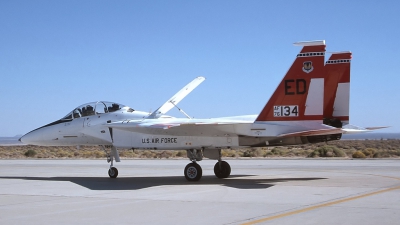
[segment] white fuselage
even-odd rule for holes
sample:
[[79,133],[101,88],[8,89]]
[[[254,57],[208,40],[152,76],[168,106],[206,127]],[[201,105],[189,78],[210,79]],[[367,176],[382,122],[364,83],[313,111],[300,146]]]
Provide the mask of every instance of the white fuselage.
[[236,148],[240,147],[296,144],[305,142],[298,138],[278,138],[279,134],[321,128],[320,122],[304,121],[276,122],[254,122],[256,115],[229,117],[206,119],[198,119],[176,118],[165,116],[154,119],[145,119],[150,115],[146,112],[137,111],[129,112],[126,107],[118,111],[102,114],[98,114],[67,120],[60,120],[32,131],[22,137],[21,141],[28,144],[54,146],[99,145],[112,145],[119,148],[124,148],[165,150],[169,149],[173,150],[207,148]]

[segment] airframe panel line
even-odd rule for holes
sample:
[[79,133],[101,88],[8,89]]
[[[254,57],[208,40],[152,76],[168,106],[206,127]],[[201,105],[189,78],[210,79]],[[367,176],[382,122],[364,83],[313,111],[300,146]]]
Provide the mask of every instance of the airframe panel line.
[[382,190],[369,193],[356,196],[330,202],[317,205],[297,210],[285,213],[256,220],[240,224],[243,225],[251,225],[276,219],[288,216],[305,212],[320,208],[329,206],[358,199],[378,194],[395,190],[400,189],[400,185],[395,187],[389,188]]

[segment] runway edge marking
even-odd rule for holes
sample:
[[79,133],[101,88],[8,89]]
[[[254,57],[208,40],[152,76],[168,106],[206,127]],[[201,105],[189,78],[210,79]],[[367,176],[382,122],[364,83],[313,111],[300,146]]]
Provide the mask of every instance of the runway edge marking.
[[382,190],[369,193],[356,196],[343,199],[331,202],[324,203],[309,207],[293,211],[277,215],[264,218],[244,223],[240,224],[243,225],[251,225],[276,219],[296,214],[309,211],[316,209],[346,202],[366,197],[391,191],[395,190],[400,189],[400,185],[395,187],[389,188]]

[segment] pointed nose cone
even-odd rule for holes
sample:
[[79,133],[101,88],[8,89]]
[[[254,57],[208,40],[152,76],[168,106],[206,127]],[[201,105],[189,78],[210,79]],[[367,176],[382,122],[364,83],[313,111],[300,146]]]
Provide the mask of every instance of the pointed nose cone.
[[32,131],[26,134],[19,139],[19,141],[25,144],[29,144],[36,145],[43,141],[43,138],[40,129],[38,130]]

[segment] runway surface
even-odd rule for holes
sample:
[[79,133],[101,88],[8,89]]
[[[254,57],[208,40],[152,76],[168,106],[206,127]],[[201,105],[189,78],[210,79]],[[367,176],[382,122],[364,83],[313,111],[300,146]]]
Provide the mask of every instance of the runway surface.
[[187,182],[183,176],[183,169],[189,160],[125,160],[115,164],[119,171],[119,177],[113,180],[107,176],[108,165],[105,160],[0,160],[0,224],[185,224],[346,224],[397,224],[400,220],[400,160],[269,160],[252,159],[248,160],[228,160],[232,168],[232,176],[228,179],[218,179],[213,175],[214,160],[205,160],[199,163],[203,169],[203,178],[198,182]]

